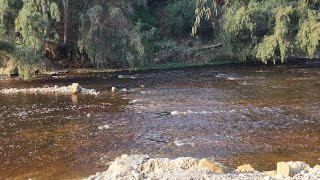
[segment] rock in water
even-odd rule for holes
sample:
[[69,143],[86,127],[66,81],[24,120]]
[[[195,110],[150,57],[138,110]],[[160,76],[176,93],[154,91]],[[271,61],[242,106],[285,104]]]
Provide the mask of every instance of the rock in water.
[[116,87],[112,87],[111,91],[114,92],[118,91],[117,90],[117,88]]
[[80,93],[81,89],[81,86],[77,83],[73,83],[71,87],[71,90],[72,94],[76,94]]

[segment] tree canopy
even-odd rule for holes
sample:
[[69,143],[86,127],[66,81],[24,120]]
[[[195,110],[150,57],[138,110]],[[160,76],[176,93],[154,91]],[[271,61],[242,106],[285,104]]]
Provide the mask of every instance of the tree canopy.
[[[221,16],[220,21],[221,26],[220,31],[221,39],[227,48],[231,50],[233,56],[244,61],[248,59],[259,59],[266,64],[270,60],[274,62],[279,58],[283,63],[290,56],[303,53],[311,58],[318,52],[320,38],[319,29],[320,22],[319,3],[315,0],[272,0],[268,1],[256,0],[247,0],[241,1],[235,0],[223,1],[215,0],[211,1],[203,0],[197,0],[196,14],[196,18],[193,29],[193,34],[195,34],[199,26],[200,21],[204,18],[208,20],[213,16]],[[210,12],[215,11],[215,13]]]
[[[230,56],[241,61],[252,60],[260,60],[265,63],[279,60],[284,63],[289,57],[303,56],[314,57],[319,50],[320,32],[320,3],[316,0],[188,0],[58,0],[0,0],[0,66],[9,60],[15,62],[20,72],[19,74],[27,78],[34,71],[44,69],[46,58],[55,63],[62,61],[66,64],[88,64],[97,68],[121,67],[130,68],[142,68],[151,63],[161,63],[182,61],[194,63],[201,62],[207,62],[220,54]],[[224,45],[222,51],[200,52],[196,51],[201,44],[210,45],[218,42]]]

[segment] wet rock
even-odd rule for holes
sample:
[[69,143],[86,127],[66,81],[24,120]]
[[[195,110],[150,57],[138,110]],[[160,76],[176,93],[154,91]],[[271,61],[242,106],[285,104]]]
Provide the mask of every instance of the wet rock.
[[165,135],[157,134],[148,134],[150,135],[146,135],[146,139],[147,139],[154,142],[161,143],[168,143],[170,142],[166,137]]
[[[34,88],[20,89],[14,88],[8,89],[4,89],[0,90],[0,93],[3,94],[7,94],[26,93],[55,93],[70,94],[71,92],[74,96],[74,93],[72,93],[72,87],[71,85],[69,86],[65,86],[59,87],[56,85],[53,87]],[[96,96],[100,94],[100,93],[93,89],[80,88],[80,92],[79,89],[75,91],[78,91],[82,94],[94,95]]]
[[125,88],[123,88],[118,91],[122,92],[126,92],[129,91]]
[[173,111],[172,110],[171,115],[177,115],[182,114],[178,111]]
[[71,87],[71,92],[72,94],[76,94],[80,93],[81,89],[81,86],[77,83],[73,83]]
[[118,75],[118,78],[121,79],[136,79],[136,77],[135,76],[125,75]]
[[176,140],[178,141],[174,141],[174,145],[180,147],[180,146],[184,146],[189,145],[190,146],[194,146],[194,143],[192,142],[184,141]]
[[246,165],[239,166],[237,167],[237,171],[242,172],[254,172],[255,170],[250,164],[246,164]]
[[215,173],[221,174],[222,173],[227,173],[229,170],[225,167],[219,163],[210,161],[209,160],[205,158],[206,159],[201,159],[199,162],[198,167],[201,168],[207,168],[210,172]]
[[103,126],[99,126],[98,129],[101,130],[105,130],[110,129],[110,126],[109,125],[105,125]]

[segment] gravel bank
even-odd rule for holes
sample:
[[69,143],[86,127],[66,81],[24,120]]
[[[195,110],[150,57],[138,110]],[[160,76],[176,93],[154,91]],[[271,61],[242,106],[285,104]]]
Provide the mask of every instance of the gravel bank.
[[[0,93],[3,94],[9,94],[28,93],[41,93],[46,94],[51,93],[70,94],[72,94],[72,87],[71,85],[69,86],[64,86],[60,87],[56,86],[52,87],[44,87],[30,88],[26,88],[20,89],[16,88],[4,89],[0,90]],[[97,90],[91,89],[81,88],[80,93],[81,94],[95,95],[99,95],[99,92],[95,91]]]
[[262,172],[255,171],[250,165],[241,166],[236,169],[232,169],[215,162],[205,159],[200,160],[188,157],[183,157],[175,159],[161,158],[150,158],[146,155],[122,155],[121,157],[116,159],[110,166],[108,170],[104,172],[99,172],[85,179],[86,180],[112,180],[116,179],[121,180],[139,179],[155,180],[153,179],[184,180],[186,179],[201,180],[261,180],[283,179],[288,180],[315,180],[320,179],[320,166],[316,166],[312,168],[308,165],[302,162],[287,162],[289,163],[282,162],[278,163],[277,170],[274,171]]

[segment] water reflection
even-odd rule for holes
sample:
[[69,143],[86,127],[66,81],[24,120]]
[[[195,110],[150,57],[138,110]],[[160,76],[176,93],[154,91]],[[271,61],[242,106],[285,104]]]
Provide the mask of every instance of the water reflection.
[[74,94],[72,94],[71,97],[73,105],[77,105],[78,103],[78,96]]

